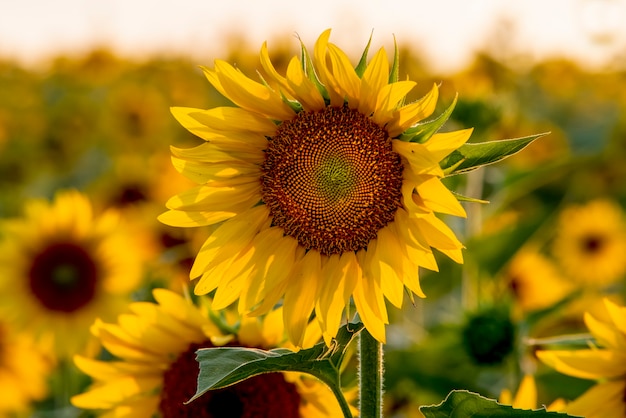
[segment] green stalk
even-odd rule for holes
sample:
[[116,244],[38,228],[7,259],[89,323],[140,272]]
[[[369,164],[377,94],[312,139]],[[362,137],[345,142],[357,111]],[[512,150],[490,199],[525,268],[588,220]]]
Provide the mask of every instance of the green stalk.
[[383,349],[382,344],[377,340],[365,329],[359,334],[359,384],[360,416],[366,418],[382,418],[383,373]]

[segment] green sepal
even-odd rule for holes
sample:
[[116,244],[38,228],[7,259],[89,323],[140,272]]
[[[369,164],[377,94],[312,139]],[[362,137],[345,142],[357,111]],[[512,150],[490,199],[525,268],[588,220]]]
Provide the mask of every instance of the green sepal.
[[359,78],[362,78],[363,75],[367,66],[367,59],[372,39],[373,34],[373,30],[372,33],[371,33],[367,44],[355,69],[355,71]]
[[196,359],[199,363],[200,371],[198,377],[196,394],[187,402],[192,402],[210,390],[223,388],[237,383],[254,376],[265,373],[291,371],[311,374],[327,384],[335,394],[340,402],[346,403],[341,394],[340,376],[342,363],[348,347],[353,340],[362,330],[364,325],[360,322],[347,324],[340,328],[329,348],[323,341],[310,348],[295,352],[284,348],[265,350],[255,348],[237,347],[225,347],[201,349],[196,352]]
[[470,197],[459,194],[453,191],[452,190],[452,194],[456,197],[457,200],[462,201],[473,203],[488,204],[491,202],[489,201]]
[[458,97],[458,93],[449,107],[434,119],[419,123],[410,127],[397,138],[404,141],[413,142],[424,143],[444,125],[452,113],[456,105]]
[[513,408],[512,406],[500,404],[496,401],[468,391],[455,390],[449,393],[445,400],[440,404],[432,406],[421,406],[419,409],[426,418],[478,418],[499,417],[504,418],[508,417],[527,418],[555,417],[575,417],[565,413],[553,412],[549,412],[544,408],[532,410],[526,410]]
[[477,143],[466,143],[456,150],[440,161],[440,166],[443,170],[444,174],[448,176],[468,172],[476,169],[502,160],[520,151],[538,138],[549,133],[542,133],[521,138],[509,139]]
[[392,66],[389,77],[389,84],[393,83],[398,82],[399,78],[399,51],[397,43],[397,41],[394,34],[394,58]]

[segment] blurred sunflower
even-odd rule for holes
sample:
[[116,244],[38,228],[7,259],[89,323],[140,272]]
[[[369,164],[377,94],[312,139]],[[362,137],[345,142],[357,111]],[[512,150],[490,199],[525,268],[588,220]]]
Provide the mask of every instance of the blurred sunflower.
[[549,259],[537,251],[530,249],[523,249],[516,254],[505,271],[503,278],[515,297],[516,305],[522,313],[550,307],[564,298],[573,290],[572,284],[561,276],[556,265]]
[[132,238],[124,233],[116,213],[108,211],[95,217],[89,198],[76,191],[64,191],[57,194],[53,202],[37,199],[26,203],[24,217],[3,221],[2,228],[3,239],[0,243],[0,309],[13,316],[20,326],[35,333],[41,343],[50,342],[54,350],[61,356],[72,355],[84,349],[90,338],[88,330],[95,318],[113,318],[125,309],[129,294],[140,283],[142,260],[134,246]]
[[559,217],[557,235],[553,244],[553,251],[568,276],[582,284],[599,286],[609,284],[622,277],[626,271],[626,227],[622,208],[617,204],[608,200],[596,200],[586,204],[571,206],[563,210]]
[[537,352],[538,359],[562,373],[579,378],[596,380],[599,382],[573,401],[567,404],[566,411],[571,414],[584,416],[588,418],[623,418],[626,414],[626,345],[626,309],[605,298],[605,306],[609,319],[605,321],[599,320],[586,312],[584,319],[590,332],[599,346],[592,345],[589,349],[573,350],[541,350]]
[[439,180],[444,174],[438,162],[469,139],[471,129],[437,134],[417,140],[416,124],[433,113],[439,95],[436,84],[422,99],[405,105],[405,97],[417,83],[408,80],[398,81],[398,52],[390,69],[385,49],[381,48],[367,64],[368,44],[357,67],[353,67],[344,51],[329,42],[330,29],[317,39],[312,59],[303,45],[301,58],[292,57],[284,77],[278,73],[271,61],[265,43],[259,56],[266,76],[260,84],[224,61],[216,60],[214,69],[203,69],[212,85],[238,107],[220,107],[208,110],[174,107],[173,114],[184,127],[208,142],[191,149],[172,148],[174,166],[183,174],[201,185],[171,198],[160,220],[172,226],[203,226],[221,223],[200,250],[189,276],[200,279],[194,291],[202,295],[215,290],[214,309],[221,309],[238,300],[239,313],[264,314],[282,298],[286,334],[295,345],[302,346],[304,331],[313,310],[327,343],[336,335],[345,306],[353,299],[361,319],[373,337],[384,343],[388,320],[385,298],[396,307],[401,307],[405,288],[423,298],[417,267],[438,268],[432,251],[434,247],[461,264],[463,247],[449,227],[433,212],[465,216],[465,211],[455,197]]
[[5,417],[16,416],[29,410],[33,402],[42,400],[48,393],[47,380],[53,365],[51,359],[46,357],[30,336],[24,333],[18,333],[14,326],[2,318],[0,322],[0,394],[0,416]]
[[271,312],[261,321],[256,318],[246,318],[240,325],[236,335],[224,334],[208,313],[193,305],[179,295],[166,289],[154,289],[153,294],[157,303],[137,302],[130,305],[131,313],[120,316],[117,324],[106,324],[99,321],[91,329],[107,350],[119,359],[109,362],[94,360],[80,356],[75,357],[76,366],[95,380],[87,391],[72,398],[72,403],[79,408],[99,410],[103,416],[140,418],[163,417],[220,417],[224,416],[253,417],[333,417],[342,415],[340,408],[329,388],[319,381],[298,373],[271,373],[259,375],[227,388],[210,391],[188,404],[183,404],[195,394],[198,365],[195,359],[195,350],[228,344],[267,348],[274,347],[285,339],[280,310]]

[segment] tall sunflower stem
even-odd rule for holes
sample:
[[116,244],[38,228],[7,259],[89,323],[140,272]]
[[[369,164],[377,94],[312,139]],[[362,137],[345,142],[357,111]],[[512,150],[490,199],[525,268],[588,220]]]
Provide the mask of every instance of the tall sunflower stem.
[[370,418],[382,418],[383,375],[383,348],[382,343],[377,340],[365,329],[359,334],[359,392],[360,416]]

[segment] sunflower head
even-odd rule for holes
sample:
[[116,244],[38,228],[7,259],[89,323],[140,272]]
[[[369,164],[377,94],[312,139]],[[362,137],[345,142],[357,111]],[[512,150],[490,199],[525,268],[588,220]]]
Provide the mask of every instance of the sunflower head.
[[604,286],[624,277],[626,270],[626,224],[623,210],[619,204],[607,199],[599,199],[584,204],[572,205],[564,209],[559,216],[557,235],[553,243],[553,252],[568,276],[577,283],[589,286]]
[[94,214],[89,198],[76,191],[58,192],[53,202],[34,200],[28,203],[23,217],[9,220],[2,224],[3,239],[0,243],[0,306],[15,317],[20,324],[45,340],[54,342],[54,350],[61,355],[69,355],[83,350],[89,338],[88,328],[96,317],[113,318],[123,309],[129,296],[141,279],[141,253],[135,250],[133,237],[126,233],[116,213],[110,212]]
[[[157,303],[137,302],[130,305],[129,314],[120,315],[117,323],[96,322],[91,330],[116,359],[109,361],[95,360],[80,356],[74,357],[78,368],[93,378],[93,385],[84,392],[72,398],[72,403],[79,408],[97,410],[105,416],[131,416],[192,417],[208,418],[230,416],[246,418],[259,417],[334,417],[342,414],[331,390],[321,382],[299,373],[266,373],[225,388],[208,392],[192,402],[188,403],[196,391],[196,378],[199,372],[195,354],[198,349],[225,346],[247,346],[268,349],[284,342],[284,330],[280,309],[260,318],[242,318],[230,323],[218,319],[218,314],[192,304],[183,296],[165,289],[156,289],[152,292]],[[234,317],[227,311],[225,316]]]
[[417,84],[411,80],[400,80],[397,47],[391,65],[383,47],[368,59],[369,43],[355,67],[344,52],[329,41],[329,29],[316,40],[312,56],[302,43],[300,56],[291,58],[283,75],[275,70],[265,43],[260,50],[260,64],[265,75],[259,83],[224,61],[216,60],[214,68],[203,68],[209,82],[235,106],[210,109],[173,108],[173,114],[183,126],[207,142],[190,149],[172,148],[174,167],[200,185],[171,198],[166,204],[170,210],[159,217],[164,223],[176,226],[216,226],[214,231],[200,250],[191,271],[191,279],[200,278],[194,290],[200,295],[216,290],[214,305],[219,310],[237,301],[241,314],[264,314],[282,299],[287,333],[292,342],[300,347],[308,319],[314,310],[327,344],[336,334],[345,307],[353,301],[369,333],[384,342],[387,313],[385,299],[400,308],[405,291],[423,297],[418,278],[418,267],[437,270],[433,248],[462,263],[461,245],[450,228],[435,216],[435,212],[465,216],[463,207],[440,180],[444,174],[438,162],[467,141],[472,130],[439,133],[422,122],[433,113],[439,94],[435,84],[423,98],[407,104],[406,96]]

